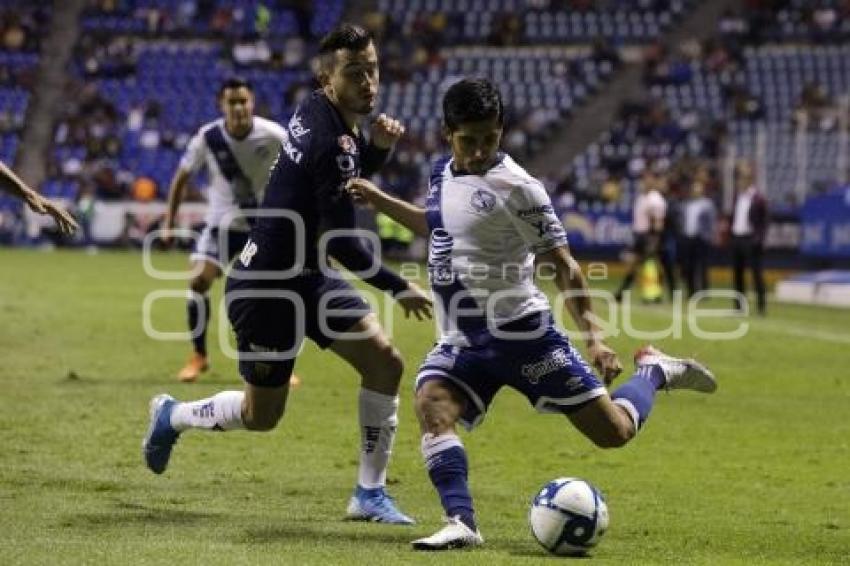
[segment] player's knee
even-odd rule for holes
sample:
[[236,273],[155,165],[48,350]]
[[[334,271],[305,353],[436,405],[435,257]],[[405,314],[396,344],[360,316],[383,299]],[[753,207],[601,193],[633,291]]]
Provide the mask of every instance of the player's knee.
[[415,405],[416,413],[424,431],[434,434],[439,434],[453,429],[460,411],[449,392],[440,388],[433,388],[429,390],[420,391],[416,398]]
[[244,419],[244,424],[246,429],[257,432],[265,432],[273,430],[279,422],[282,416],[282,413],[275,415],[253,415],[250,417],[246,416]]
[[611,426],[600,430],[590,438],[597,447],[605,449],[618,448],[625,446],[634,436],[635,432],[632,425],[626,423],[612,423]]
[[197,275],[191,279],[189,284],[190,288],[193,292],[201,294],[205,294],[211,287],[212,281],[202,275]]
[[266,432],[275,429],[282,417],[285,409],[281,406],[268,409],[260,410],[248,407],[243,413],[243,423],[246,429],[258,432]]
[[387,380],[396,382],[400,381],[402,375],[404,370],[404,362],[399,351],[389,343],[379,346],[378,354],[373,361],[380,374]]

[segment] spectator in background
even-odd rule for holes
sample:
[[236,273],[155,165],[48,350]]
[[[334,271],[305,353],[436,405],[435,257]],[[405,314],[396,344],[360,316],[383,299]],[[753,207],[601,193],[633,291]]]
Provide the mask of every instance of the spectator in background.
[[757,310],[760,315],[766,315],[766,293],[762,263],[764,243],[768,222],[768,211],[766,198],[757,188],[752,167],[746,163],[740,163],[736,175],[736,188],[731,223],[731,240],[733,259],[733,281],[735,290],[742,295],[734,300],[734,307],[739,311],[743,310],[742,299],[746,297],[745,270],[749,266],[751,270],[757,298]]
[[686,286],[687,294],[689,298],[699,291],[709,289],[708,269],[712,243],[716,234],[717,218],[717,211],[714,202],[705,195],[705,187],[702,181],[696,180],[691,184],[690,193],[682,206],[682,235],[679,256],[682,274]]
[[657,189],[666,200],[666,205],[657,256],[661,265],[669,297],[672,301],[674,291],[679,287],[676,275],[676,259],[678,252],[677,245],[680,238],[681,226],[681,205],[679,193],[673,190],[672,179],[668,169],[665,169],[665,174],[658,174],[654,176]]
[[837,124],[837,112],[834,103],[824,87],[820,84],[814,81],[806,84],[802,91],[793,119],[796,126],[827,131],[833,130]]

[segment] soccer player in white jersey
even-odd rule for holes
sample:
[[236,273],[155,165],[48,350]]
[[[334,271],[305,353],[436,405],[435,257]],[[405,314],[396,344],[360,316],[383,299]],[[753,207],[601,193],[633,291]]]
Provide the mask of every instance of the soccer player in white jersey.
[[170,244],[178,210],[191,176],[205,166],[209,177],[208,194],[208,207],[203,228],[190,259],[193,275],[189,284],[191,292],[187,304],[188,324],[192,337],[193,351],[187,363],[176,375],[181,382],[194,382],[208,367],[206,335],[210,314],[209,288],[244,246],[249,232],[251,216],[243,216],[241,209],[255,209],[268,179],[270,170],[287,136],[285,129],[276,123],[254,115],[254,97],[252,85],[242,78],[233,77],[224,81],[218,93],[218,101],[223,117],[202,126],[190,141],[171,182],[166,216],[163,227],[163,242]]
[[[717,388],[712,374],[697,362],[670,357],[647,345],[634,356],[637,370],[630,380],[610,395],[605,387],[622,371],[616,354],[604,341],[593,319],[587,284],[568,247],[565,232],[541,183],[498,149],[503,129],[503,108],[499,91],[484,79],[464,79],[449,88],[443,100],[444,134],[451,148],[451,155],[435,163],[425,210],[391,197],[364,179],[351,179],[347,188],[356,200],[368,203],[429,240],[428,269],[441,331],[439,342],[420,367],[416,383],[416,411],[422,429],[421,448],[430,477],[446,513],[447,525],[433,535],[413,541],[415,550],[442,550],[483,544],[467,483],[468,467],[464,446],[455,429],[458,422],[470,429],[481,423],[496,392],[504,385],[520,391],[538,411],[563,414],[596,445],[603,448],[622,446],[632,439],[648,417],[658,388],[681,388],[710,392]],[[565,294],[565,305],[585,337],[588,354],[603,378],[599,380],[567,338],[554,326],[548,301],[533,281],[536,266],[554,274],[558,289]]]

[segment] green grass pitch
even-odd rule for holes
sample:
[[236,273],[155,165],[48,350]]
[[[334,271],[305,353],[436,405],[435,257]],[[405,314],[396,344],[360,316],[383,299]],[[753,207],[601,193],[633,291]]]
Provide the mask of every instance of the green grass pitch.
[[[188,352],[184,342],[154,342],[142,332],[142,306],[145,295],[156,289],[184,289],[181,281],[157,281],[144,275],[140,254],[19,251],[2,249],[0,259],[0,564],[548,564],[560,559],[547,556],[530,535],[526,522],[528,501],[544,482],[564,474],[589,479],[607,494],[612,526],[590,560],[599,564],[848,564],[850,557],[850,315],[846,310],[772,305],[768,319],[752,318],[746,336],[734,341],[702,341],[689,334],[656,342],[671,352],[696,355],[714,370],[721,384],[716,396],[661,392],[649,424],[629,447],[614,451],[597,450],[557,415],[537,415],[517,393],[503,391],[481,429],[464,437],[471,461],[471,481],[487,546],[470,552],[422,555],[409,550],[409,540],[432,533],[440,524],[441,510],[421,462],[412,405],[412,375],[434,338],[433,325],[397,319],[395,342],[408,361],[402,388],[401,423],[390,473],[391,490],[403,509],[420,520],[413,528],[350,523],[341,520],[354,481],[357,455],[356,404],[357,381],[351,369],[308,345],[295,368],[305,383],[293,393],[282,425],[270,434],[192,432],[182,436],[166,474],[154,477],[142,464],[139,445],[147,424],[149,397],[164,390],[184,400],[242,387],[233,362],[212,346],[212,369],[195,385],[178,384],[173,377]],[[152,319],[159,330],[183,331],[184,301],[174,297],[153,304]],[[671,322],[668,306],[636,309],[633,324],[643,329],[659,329]],[[639,340],[620,335],[611,340],[629,370]],[[177,270],[185,266],[187,256],[175,253],[155,257],[158,268]],[[733,329],[742,319],[706,319],[705,328]]]

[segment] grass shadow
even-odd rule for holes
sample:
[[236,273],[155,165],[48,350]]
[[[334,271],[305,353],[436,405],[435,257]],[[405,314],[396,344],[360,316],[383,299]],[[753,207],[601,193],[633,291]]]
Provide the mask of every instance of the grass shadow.
[[[345,542],[373,542],[399,544],[407,544],[418,536],[415,531],[402,527],[397,527],[390,529],[361,530],[356,528],[360,523],[345,521],[339,521],[319,523],[313,523],[302,521],[294,521],[288,523],[271,527],[252,528],[246,529],[239,535],[234,538],[234,542],[245,544],[257,544],[290,541],[302,541],[310,538],[323,541],[338,540]],[[325,524],[324,528],[317,526]]]
[[151,507],[131,502],[115,502],[116,510],[111,511],[82,513],[67,515],[60,521],[60,525],[64,527],[82,528],[123,526],[134,527],[147,524],[161,526],[184,526],[215,519],[220,515],[213,513],[199,512],[168,508]]

